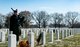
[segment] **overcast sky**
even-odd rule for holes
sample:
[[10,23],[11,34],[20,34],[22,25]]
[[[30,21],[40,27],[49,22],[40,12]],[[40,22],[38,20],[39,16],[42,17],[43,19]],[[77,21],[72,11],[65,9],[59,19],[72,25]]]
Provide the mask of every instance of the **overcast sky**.
[[20,11],[18,12],[26,10],[33,12],[33,11],[42,10],[49,12],[47,13],[52,13],[56,12],[61,13],[65,13],[69,11],[73,11],[80,12],[80,0],[0,0],[0,13],[5,14],[10,13],[8,12],[12,12],[13,11],[9,8],[13,7],[11,8],[16,8]]

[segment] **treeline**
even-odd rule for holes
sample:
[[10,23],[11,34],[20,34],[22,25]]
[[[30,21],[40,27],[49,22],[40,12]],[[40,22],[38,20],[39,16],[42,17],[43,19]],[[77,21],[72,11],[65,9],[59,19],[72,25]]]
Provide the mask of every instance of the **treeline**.
[[[77,12],[66,12],[65,14],[59,13],[55,13],[49,14],[48,12],[44,11],[37,11],[33,12],[27,11],[22,11],[18,14],[21,16],[24,16],[25,18],[25,22],[23,23],[23,27],[21,28],[42,28],[53,27],[51,28],[56,27],[54,28],[58,27],[61,28],[59,27],[64,27],[75,28],[79,28],[80,27],[80,23],[78,19],[79,13]],[[0,28],[9,28],[10,22],[10,16],[14,13],[11,12],[6,15],[4,15],[0,14]],[[13,20],[14,20],[14,19],[13,18]]]

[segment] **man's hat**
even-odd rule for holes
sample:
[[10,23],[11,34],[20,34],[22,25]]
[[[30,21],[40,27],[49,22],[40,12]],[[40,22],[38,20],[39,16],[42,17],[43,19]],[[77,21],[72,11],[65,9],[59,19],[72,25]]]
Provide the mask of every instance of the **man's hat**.
[[12,9],[14,13],[17,13],[17,8],[15,11],[12,7],[11,9]]
[[17,8],[16,10],[13,11],[17,13]]

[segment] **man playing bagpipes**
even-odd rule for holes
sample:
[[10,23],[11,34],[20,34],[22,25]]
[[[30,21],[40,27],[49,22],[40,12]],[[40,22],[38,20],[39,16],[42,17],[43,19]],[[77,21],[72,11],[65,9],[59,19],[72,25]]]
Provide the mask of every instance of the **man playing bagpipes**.
[[18,14],[18,10],[17,9],[15,10],[11,8],[13,10],[13,14],[10,18],[10,31],[13,31],[13,34],[17,35],[16,36],[16,38],[17,44],[19,40],[19,35],[20,37],[21,33],[20,25],[21,27],[24,20],[24,17],[19,16]]

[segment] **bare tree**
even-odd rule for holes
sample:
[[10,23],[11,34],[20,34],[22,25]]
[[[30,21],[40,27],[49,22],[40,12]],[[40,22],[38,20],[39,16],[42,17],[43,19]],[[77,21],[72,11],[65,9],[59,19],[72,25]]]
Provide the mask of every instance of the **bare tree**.
[[48,15],[44,10],[43,12],[44,16],[43,14],[42,26],[43,28],[47,28],[45,27],[47,26],[50,19],[49,13]]
[[5,27],[5,15],[0,14],[0,27]]
[[65,16],[65,19],[68,24],[68,26],[73,28],[73,25],[76,21],[76,19],[79,14],[76,12],[67,12]]
[[11,12],[7,14],[5,20],[6,18],[5,23],[5,27],[8,28],[10,27],[10,17],[12,16],[12,12]]
[[39,28],[42,27],[44,27],[45,28],[49,19],[49,14],[48,16],[47,12],[43,11],[36,11],[38,12],[34,12],[32,15],[33,20],[34,20]]
[[55,26],[56,29],[56,26],[60,27],[60,25],[63,20],[63,14],[55,13],[53,14],[52,15],[52,19],[53,23]]

